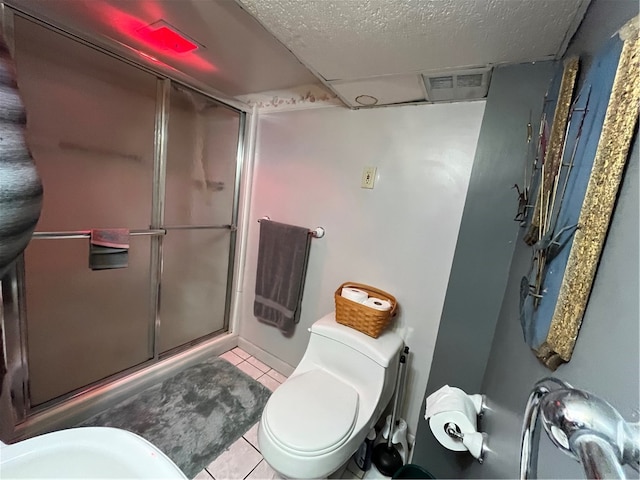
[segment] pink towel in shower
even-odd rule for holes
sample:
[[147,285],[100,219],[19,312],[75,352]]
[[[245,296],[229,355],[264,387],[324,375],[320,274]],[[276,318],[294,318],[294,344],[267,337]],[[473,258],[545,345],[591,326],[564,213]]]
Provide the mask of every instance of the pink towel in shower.
[[93,270],[99,270],[123,268],[128,267],[129,233],[129,229],[91,229],[89,257],[89,267]]

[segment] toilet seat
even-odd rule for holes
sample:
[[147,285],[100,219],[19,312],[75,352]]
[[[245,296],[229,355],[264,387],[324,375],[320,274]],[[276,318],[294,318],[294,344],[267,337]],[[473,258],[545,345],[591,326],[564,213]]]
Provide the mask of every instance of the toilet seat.
[[359,399],[358,393],[350,386],[323,370],[311,370],[288,380],[273,393],[263,413],[263,424],[274,442],[283,449],[302,456],[315,456],[334,450],[344,443],[353,432],[358,415]]

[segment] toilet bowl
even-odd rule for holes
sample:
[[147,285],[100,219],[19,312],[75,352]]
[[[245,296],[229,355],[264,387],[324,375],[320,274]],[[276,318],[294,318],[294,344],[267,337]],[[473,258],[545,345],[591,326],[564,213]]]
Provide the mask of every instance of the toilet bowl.
[[303,358],[293,373],[270,397],[263,412],[258,431],[258,441],[261,453],[272,468],[285,477],[294,478],[325,478],[346,462],[365,439],[391,398],[395,384],[399,356],[403,347],[403,341],[397,334],[388,331],[375,339],[349,327],[337,323],[333,312],[315,322],[310,329],[311,335]]

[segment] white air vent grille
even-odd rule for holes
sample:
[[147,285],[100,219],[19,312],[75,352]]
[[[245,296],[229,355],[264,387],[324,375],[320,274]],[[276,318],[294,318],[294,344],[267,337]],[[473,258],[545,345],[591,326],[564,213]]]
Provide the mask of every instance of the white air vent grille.
[[453,87],[454,78],[451,76],[442,76],[440,77],[433,77],[429,78],[429,82],[432,89],[452,89]]
[[423,74],[423,79],[427,92],[427,99],[432,102],[438,102],[462,100],[468,100],[485,98],[488,92],[491,69],[489,68],[476,69],[444,74]]
[[470,75],[461,75],[457,76],[457,80],[456,83],[457,87],[467,88],[478,87],[482,85],[483,78],[483,74],[472,74]]

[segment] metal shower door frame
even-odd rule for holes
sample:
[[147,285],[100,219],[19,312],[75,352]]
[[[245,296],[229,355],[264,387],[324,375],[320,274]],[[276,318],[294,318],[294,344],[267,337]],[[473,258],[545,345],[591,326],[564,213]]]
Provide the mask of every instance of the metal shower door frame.
[[[151,235],[150,260],[150,311],[148,344],[149,360],[139,364],[34,407],[30,402],[27,342],[24,255],[20,256],[8,274],[0,280],[0,319],[5,345],[5,362],[11,379],[10,390],[10,400],[15,420],[13,430],[30,417],[54,406],[59,406],[101,387],[139,371],[227,331],[229,327],[233,292],[238,220],[241,185],[247,135],[247,107],[235,101],[218,97],[189,84],[115,53],[88,40],[82,35],[34,16],[15,7],[9,6],[0,0],[0,17],[9,46],[13,51],[14,41],[14,14],[19,16],[127,64],[154,75],[157,81],[154,141],[154,160],[151,216],[149,230],[155,233]],[[172,82],[202,95],[221,106],[238,113],[239,118],[234,189],[232,203],[232,216],[230,225],[204,225],[164,226],[164,217],[170,90]],[[158,339],[161,322],[161,284],[163,268],[163,238],[170,229],[226,229],[230,230],[228,267],[223,325],[222,329],[160,354],[158,346]],[[60,232],[42,232],[55,234]]]

